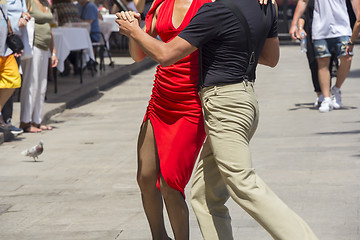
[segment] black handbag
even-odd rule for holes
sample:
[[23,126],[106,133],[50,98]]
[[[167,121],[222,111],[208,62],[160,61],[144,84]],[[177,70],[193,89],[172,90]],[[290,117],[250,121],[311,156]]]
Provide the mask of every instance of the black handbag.
[[19,53],[24,49],[24,45],[19,35],[14,34],[13,29],[12,31],[11,25],[8,18],[6,18],[2,8],[0,8],[5,20],[7,21],[8,31],[8,33],[6,41],[7,46],[15,53]]

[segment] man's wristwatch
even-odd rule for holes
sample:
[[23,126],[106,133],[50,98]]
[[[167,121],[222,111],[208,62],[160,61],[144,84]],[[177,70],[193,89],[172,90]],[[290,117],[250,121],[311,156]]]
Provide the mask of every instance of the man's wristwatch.
[[355,44],[350,40],[349,39],[348,46],[353,46]]

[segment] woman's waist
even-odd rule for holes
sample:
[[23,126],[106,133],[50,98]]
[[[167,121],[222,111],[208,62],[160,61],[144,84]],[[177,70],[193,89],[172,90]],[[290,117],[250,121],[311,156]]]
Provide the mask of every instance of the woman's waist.
[[172,99],[192,99],[198,96],[197,81],[197,76],[196,78],[182,79],[173,78],[169,79],[162,79],[156,78],[154,82],[152,92],[157,94],[163,97],[166,97]]
[[152,90],[152,98],[155,98],[160,100],[161,101],[166,101],[178,103],[183,103],[190,104],[193,102],[197,102],[199,98],[197,88],[197,84],[187,88],[181,87],[177,88],[173,86],[172,87],[166,86],[165,88],[163,84],[162,86],[155,84]]
[[166,83],[172,85],[178,86],[184,84],[196,84],[198,80],[199,75],[199,71],[198,67],[179,67],[176,65],[172,65],[167,67],[163,67],[159,65],[157,68],[155,76],[155,80],[157,81]]
[[185,101],[181,102],[175,101],[168,101],[167,99],[154,97],[152,95],[152,97],[149,102],[148,109],[149,110],[153,112],[157,112],[159,114],[172,114],[187,115],[198,116],[202,114],[202,111],[201,104],[200,100],[196,101]]

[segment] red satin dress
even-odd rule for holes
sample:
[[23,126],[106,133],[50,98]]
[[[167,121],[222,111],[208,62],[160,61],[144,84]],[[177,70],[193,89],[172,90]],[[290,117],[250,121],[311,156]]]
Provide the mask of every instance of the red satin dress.
[[[179,191],[184,195],[184,189],[191,176],[193,168],[202,145],[206,136],[204,126],[201,104],[197,91],[197,84],[199,72],[198,59],[198,50],[169,67],[157,66],[151,97],[145,116],[144,121],[150,119],[154,132],[160,164],[160,174],[169,186]],[[175,28],[172,23],[172,17],[174,4],[175,0],[155,0],[153,6],[148,13],[145,21],[146,29],[150,29],[152,19],[157,7],[161,4],[157,18],[156,30],[162,41],[168,42],[180,33],[189,23],[192,18],[200,7],[210,0],[193,0],[193,1],[183,21],[179,27]]]

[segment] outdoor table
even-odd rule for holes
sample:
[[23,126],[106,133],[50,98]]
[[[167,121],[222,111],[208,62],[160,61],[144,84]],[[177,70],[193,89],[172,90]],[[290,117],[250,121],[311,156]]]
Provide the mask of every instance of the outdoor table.
[[107,22],[112,24],[111,31],[113,32],[117,32],[119,31],[119,27],[117,23],[115,21],[117,18],[115,14],[104,14],[106,15],[102,15],[103,21],[103,22]]
[[[81,56],[80,59],[80,66],[83,66],[83,57],[86,63],[90,59],[95,60],[92,44],[88,30],[86,28],[66,27],[60,27],[52,29],[57,58],[59,62],[58,63],[57,68],[60,72],[64,72],[64,63],[66,59],[70,53],[70,51],[80,51]],[[55,93],[57,93],[57,81],[55,77]],[[80,83],[82,83],[82,71],[80,71]]]

